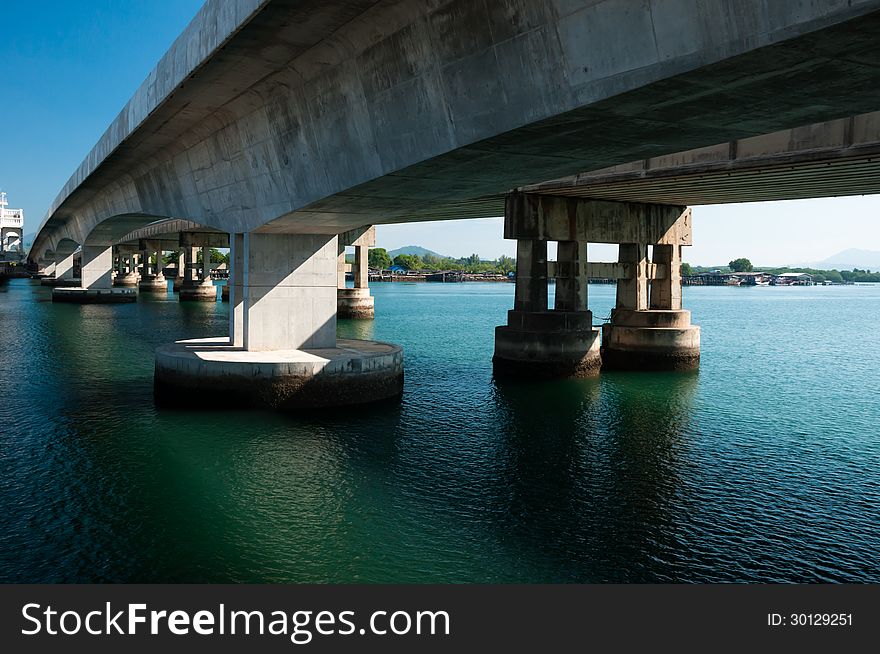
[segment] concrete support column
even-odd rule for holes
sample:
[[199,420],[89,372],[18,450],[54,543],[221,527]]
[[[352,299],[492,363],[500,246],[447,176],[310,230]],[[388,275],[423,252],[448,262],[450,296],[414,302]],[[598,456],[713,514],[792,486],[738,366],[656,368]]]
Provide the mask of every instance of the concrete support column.
[[187,282],[194,282],[199,280],[197,257],[197,248],[193,247],[186,247],[184,250],[184,280]]
[[201,279],[203,282],[211,279],[211,263],[210,258],[211,252],[211,248],[207,246],[202,246],[202,270]]
[[520,239],[517,243],[517,260],[515,297],[514,310],[527,312],[546,311],[548,307],[547,266],[547,240],[530,240]]
[[654,245],[653,261],[664,273],[660,278],[652,280],[650,291],[650,308],[658,310],[682,310],[681,255],[681,245]]
[[243,240],[242,311],[242,345],[247,351],[291,350],[336,347],[337,237],[324,235],[246,234]]
[[[373,319],[375,315],[375,299],[370,295],[369,284],[368,251],[369,245],[375,245],[375,229],[371,227],[357,236],[358,230],[340,235],[338,248],[337,273],[338,284],[337,293],[337,316],[342,319]],[[355,261],[352,267],[354,280],[353,288],[347,288],[345,273],[347,266],[345,259],[345,248],[346,244],[355,246]]]
[[112,289],[112,271],[113,261],[112,246],[103,246],[83,245],[82,254],[81,287],[89,289]]
[[151,276],[150,266],[149,261],[149,253],[145,250],[141,250],[140,259],[140,269],[141,281]]
[[201,247],[203,260],[201,274],[198,270],[198,247],[186,247],[183,254],[185,271],[183,281],[174,289],[180,293],[180,301],[211,302],[217,302],[217,289],[214,285],[210,275],[211,270],[210,263],[210,247]]
[[619,262],[628,265],[629,271],[628,277],[618,280],[616,308],[632,310],[644,310],[648,308],[647,244],[640,244],[627,243],[619,245]]
[[[141,292],[163,294],[168,292],[167,282],[162,272],[162,250],[148,244],[141,245],[141,256],[142,260],[141,277],[138,287]],[[155,264],[150,263],[150,257],[155,258]]]
[[363,289],[368,288],[369,275],[368,260],[368,246],[362,245],[357,245],[355,249],[354,286],[359,289]]
[[53,302],[61,302],[83,304],[127,303],[136,301],[137,297],[135,292],[131,289],[114,288],[112,275],[114,262],[112,245],[84,245],[82,249],[81,284],[77,287],[57,287],[53,289],[52,298]]
[[154,382],[156,402],[161,405],[187,406],[193,393],[208,388],[223,406],[251,406],[289,410],[358,404],[398,397],[403,390],[403,355],[400,347],[384,343],[343,339],[337,348],[336,329],[336,297],[338,281],[337,236],[321,235],[238,233],[231,236],[230,315],[229,338],[183,341],[157,349]]
[[244,348],[244,300],[243,295],[245,271],[245,251],[244,247],[245,233],[233,233],[230,238],[230,274],[228,282],[230,287],[229,296],[230,305],[229,318],[230,322],[229,333],[230,343],[237,348]]
[[135,266],[134,259],[134,255],[120,251],[118,255],[118,267],[116,276],[112,283],[116,287],[136,287],[138,284],[138,277]]
[[69,280],[73,278],[74,255],[72,252],[70,255],[58,258],[56,261],[55,272],[55,276],[56,280]]
[[681,243],[690,244],[690,210],[683,210],[679,218],[665,230],[653,244],[653,262],[648,266],[645,244],[620,244],[620,262],[628,265],[627,277],[618,281],[617,305],[612,312],[611,322],[602,326],[602,350],[603,368],[633,370],[685,370],[698,368],[700,358],[700,328],[691,324],[690,312],[682,309],[681,267]]
[[575,241],[559,241],[558,246],[556,280],[556,290],[554,307],[556,311],[586,311],[588,306],[587,249],[587,244]]
[[[592,314],[587,307],[587,240],[558,240],[558,260],[551,269],[547,262],[548,239],[540,229],[535,229],[534,203],[519,195],[512,195],[507,199],[505,213],[505,238],[517,239],[517,261],[514,309],[508,312],[507,324],[496,328],[493,365],[496,376],[535,377],[585,377],[595,375],[600,368],[599,331],[592,326]],[[548,278],[551,274],[557,280],[554,309],[548,311]],[[575,235],[573,231],[566,230],[567,234]]]
[[347,289],[346,280],[346,270],[347,266],[346,261],[346,247],[340,243],[338,244],[337,269],[337,289]]

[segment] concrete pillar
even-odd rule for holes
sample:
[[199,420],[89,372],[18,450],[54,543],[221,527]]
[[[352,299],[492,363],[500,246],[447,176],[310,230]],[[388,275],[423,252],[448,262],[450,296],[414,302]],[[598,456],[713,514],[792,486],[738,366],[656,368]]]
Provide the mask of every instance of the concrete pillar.
[[[242,347],[249,351],[288,350],[326,348],[335,348],[336,339],[337,237],[324,235],[245,234],[242,245]],[[233,310],[237,312],[238,308],[233,299]]]
[[[558,240],[558,260],[552,268],[547,262],[547,238],[534,228],[533,207],[519,196],[508,197],[505,212],[505,238],[517,238],[517,261],[514,309],[508,312],[507,324],[496,328],[493,365],[496,376],[535,377],[585,377],[597,374],[601,364],[599,333],[592,325],[592,315],[587,306],[587,240]],[[553,309],[548,311],[548,278],[551,274],[556,280],[556,295]]]
[[[369,284],[368,249],[370,244],[375,244],[375,231],[372,227],[354,238],[357,231],[340,235],[339,240],[337,266],[337,278],[338,282],[337,297],[337,316],[342,319],[373,319],[375,315],[375,299],[370,295]],[[345,261],[345,244],[352,244],[355,249],[355,262],[353,266],[354,287],[349,289],[346,285],[345,273],[347,265]]]
[[342,243],[338,244],[337,269],[337,289],[347,289],[346,280],[346,270],[347,266],[346,259],[346,248]]
[[186,247],[184,250],[184,281],[191,282],[199,281],[197,257],[197,248],[191,247]]
[[547,240],[526,240],[522,239],[517,241],[517,260],[515,297],[514,310],[527,312],[546,311],[548,307],[547,266]]
[[653,243],[653,260],[651,266],[647,265],[645,244],[624,244],[620,245],[620,261],[628,265],[627,277],[618,281],[617,305],[612,312],[611,322],[602,327],[602,349],[603,369],[644,370],[685,370],[698,368],[700,359],[700,328],[691,324],[691,312],[682,309],[682,294],[680,270],[681,260],[681,242],[690,243],[690,213],[687,209],[681,216],[663,235],[663,242]]
[[[167,293],[167,282],[162,271],[162,250],[159,248],[154,248],[148,244],[142,245],[141,256],[142,261],[141,274],[141,278],[139,282],[138,287],[141,292],[152,293]],[[155,258],[155,264],[150,263],[150,257]]]
[[362,245],[356,245],[355,250],[354,287],[360,289],[369,288],[368,280],[369,271],[368,264],[368,246]]
[[650,292],[650,308],[658,310],[682,310],[681,255],[681,246],[665,244],[654,246],[653,261],[664,274],[659,278],[652,280]]
[[53,302],[61,302],[83,304],[127,303],[136,301],[137,297],[133,289],[114,288],[112,275],[114,259],[112,246],[106,245],[84,245],[82,249],[81,282],[78,287],[57,287],[53,289],[52,298]]
[[129,253],[121,252],[118,255],[118,264],[117,273],[112,285],[116,287],[136,287],[138,284],[138,277],[134,263],[134,255]]
[[230,343],[237,348],[244,348],[244,300],[243,296],[245,269],[245,247],[244,242],[246,234],[242,233],[233,233],[230,238],[230,276],[228,282],[230,289],[229,295],[230,307],[229,315],[230,323]]
[[201,274],[199,275],[197,259],[198,248],[192,247],[186,247],[183,254],[184,264],[184,277],[179,285],[175,279],[175,291],[180,293],[180,301],[217,302],[217,289],[214,285],[210,275],[211,268],[210,263],[206,266],[205,261],[210,262],[210,248],[202,247],[203,261]]
[[74,253],[69,254],[71,255],[56,258],[55,275],[56,280],[69,280],[73,278]]
[[210,260],[211,248],[207,246],[202,246],[202,271],[201,280],[203,281],[211,279],[211,262]]
[[558,245],[555,300],[554,307],[556,311],[586,311],[588,306],[587,249],[587,244],[575,241],[559,241]]
[[230,306],[229,338],[183,341],[156,349],[154,391],[157,404],[167,406],[187,406],[193,394],[210,387],[212,395],[223,406],[261,407],[288,410],[361,404],[400,396],[403,388],[403,354],[400,347],[384,343],[344,340],[336,347],[336,296],[338,281],[337,236],[317,235],[240,233],[231,235]]
[[648,309],[647,244],[619,244],[619,262],[627,265],[629,272],[628,278],[618,279],[616,309],[643,310]]
[[89,289],[112,289],[112,269],[113,261],[112,246],[105,246],[83,245],[82,250],[82,256],[81,287]]

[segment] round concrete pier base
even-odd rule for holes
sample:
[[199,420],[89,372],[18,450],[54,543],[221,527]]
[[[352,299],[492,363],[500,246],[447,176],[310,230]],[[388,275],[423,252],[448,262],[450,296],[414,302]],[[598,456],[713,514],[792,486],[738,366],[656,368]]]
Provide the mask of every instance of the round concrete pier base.
[[691,325],[689,311],[684,310],[676,311],[654,310],[643,311],[615,310],[612,316],[612,322],[602,326],[602,369],[617,370],[692,370],[699,367],[700,355],[700,327]]
[[128,288],[96,289],[58,287],[53,289],[52,296],[52,302],[60,302],[82,304],[104,304],[129,303],[138,301],[136,290]]
[[229,302],[230,298],[230,288],[229,283],[227,283],[221,286],[221,302]]
[[113,281],[113,287],[119,287],[134,288],[138,286],[138,275],[131,273],[130,274],[122,275],[115,277]]
[[266,408],[292,410],[362,404],[399,397],[403,389],[403,352],[401,347],[381,342],[338,339],[336,348],[255,352],[232,347],[227,338],[182,341],[156,349],[154,388],[156,405],[164,407],[193,407],[192,394],[210,388],[213,400],[211,406]]
[[347,288],[343,289],[337,289],[337,317],[343,319],[374,319],[375,315],[374,300],[368,288]]
[[217,302],[217,289],[210,280],[206,283],[200,282],[185,282],[181,284],[177,290],[181,302],[187,301],[192,302]]
[[167,281],[164,276],[156,276],[154,277],[148,277],[142,278],[138,285],[138,289],[142,292],[149,293],[167,293],[168,288]]
[[599,330],[592,327],[592,312],[564,312],[560,311],[532,312],[509,311],[508,326],[497,327],[495,334],[495,353],[493,359],[494,372],[497,376],[541,378],[582,378],[597,375],[601,367]]

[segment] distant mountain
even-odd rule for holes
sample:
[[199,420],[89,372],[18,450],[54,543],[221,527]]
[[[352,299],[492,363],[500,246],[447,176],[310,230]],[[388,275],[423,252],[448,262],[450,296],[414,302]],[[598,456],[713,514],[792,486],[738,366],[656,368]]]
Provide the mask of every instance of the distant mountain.
[[850,248],[821,261],[796,264],[790,267],[797,267],[823,269],[852,270],[853,268],[864,269],[869,269],[873,271],[880,270],[880,251],[874,251],[854,248]]
[[441,255],[435,252],[420,246],[410,245],[411,246],[406,246],[387,252],[392,259],[401,254],[412,255],[416,255],[422,257],[426,255],[432,255],[436,257],[444,258],[444,255]]

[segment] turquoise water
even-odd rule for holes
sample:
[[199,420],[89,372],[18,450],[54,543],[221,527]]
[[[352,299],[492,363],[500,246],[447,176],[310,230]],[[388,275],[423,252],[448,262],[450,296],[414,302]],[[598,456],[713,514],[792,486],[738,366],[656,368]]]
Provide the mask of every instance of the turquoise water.
[[[0,581],[462,582],[880,581],[880,409],[878,405],[880,287],[744,288],[685,288],[685,302],[702,328],[703,364],[698,374],[607,374],[589,381],[497,384],[490,373],[494,329],[512,306],[512,284],[374,284],[378,319],[371,323],[340,322],[339,335],[392,341],[406,347],[406,388],[401,403],[302,416],[220,411],[207,388],[191,397],[197,412],[156,411],[152,403],[152,350],[174,339],[225,334],[228,305],[178,304],[173,297],[116,306],[52,305],[48,290],[27,279],[0,284]],[[610,311],[614,286],[593,286],[590,301],[597,322]]]

